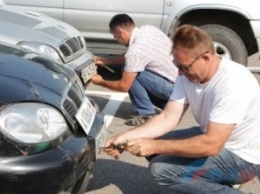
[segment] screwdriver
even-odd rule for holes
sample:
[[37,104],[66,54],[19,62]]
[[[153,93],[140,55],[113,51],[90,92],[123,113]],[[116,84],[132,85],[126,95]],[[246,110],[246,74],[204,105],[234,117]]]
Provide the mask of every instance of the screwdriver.
[[102,149],[107,148],[117,149],[119,152],[123,152],[123,151],[127,150],[127,144],[125,143],[120,143],[122,144],[112,145],[111,145],[107,147],[101,147]]

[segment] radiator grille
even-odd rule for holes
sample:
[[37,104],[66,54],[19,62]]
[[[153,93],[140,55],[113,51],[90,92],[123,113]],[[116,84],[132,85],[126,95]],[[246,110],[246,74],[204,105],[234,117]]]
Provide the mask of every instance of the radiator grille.
[[72,104],[74,103],[72,103],[67,99],[66,99],[63,104],[63,106],[67,114],[68,116],[69,114],[70,119],[73,120],[74,120],[75,114],[76,116],[77,108]]
[[81,50],[83,47],[84,49],[84,44],[80,36],[76,37],[71,38],[59,46],[60,51],[62,52],[65,57],[69,57]]
[[74,125],[77,123],[75,116],[84,98],[84,92],[83,90],[77,82],[74,82],[76,83],[72,84],[67,93],[64,95],[63,100],[62,106],[66,116],[69,121]]

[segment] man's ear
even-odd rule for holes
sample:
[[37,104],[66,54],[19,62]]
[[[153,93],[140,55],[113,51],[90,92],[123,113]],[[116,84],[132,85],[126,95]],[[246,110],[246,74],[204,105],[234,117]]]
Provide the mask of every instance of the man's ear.
[[[201,59],[202,58],[205,59],[209,58],[209,54],[208,56],[209,52],[208,50],[207,52],[205,52],[199,55]],[[199,58],[199,57],[198,56],[198,58]]]
[[125,30],[124,29],[119,27],[118,29],[117,27],[117,32],[119,35],[123,35],[125,32]]
[[201,56],[201,58],[205,60],[207,63],[205,64],[208,64],[209,59],[210,61],[211,56],[207,53]]

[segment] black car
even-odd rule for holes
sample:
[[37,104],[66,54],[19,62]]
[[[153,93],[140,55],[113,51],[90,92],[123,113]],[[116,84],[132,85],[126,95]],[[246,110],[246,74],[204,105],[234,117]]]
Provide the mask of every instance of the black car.
[[81,82],[75,72],[68,68],[33,53],[28,52],[19,48],[0,43],[0,193],[3,194],[31,194],[35,193],[54,194],[63,192],[70,193],[84,193],[91,175],[91,170],[93,163],[97,158],[100,148],[105,140],[105,129],[103,121],[103,117],[94,101],[90,99],[86,96]]

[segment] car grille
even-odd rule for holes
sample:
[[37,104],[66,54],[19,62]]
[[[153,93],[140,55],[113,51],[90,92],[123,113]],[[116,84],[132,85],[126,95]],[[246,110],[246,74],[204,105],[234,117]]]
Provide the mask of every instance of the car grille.
[[62,52],[65,57],[69,57],[81,50],[84,46],[83,42],[80,36],[76,37],[74,37],[68,40],[64,43],[59,46],[60,51]]
[[78,83],[80,81],[76,81],[78,82],[73,83],[67,91],[66,94],[64,94],[62,102],[62,107],[65,115],[67,119],[74,129],[76,126],[77,122],[75,116],[84,98],[84,92],[83,90]]
[[73,119],[76,114],[77,110],[77,108],[72,104],[74,103],[70,103],[72,102],[66,99],[64,102],[63,106],[67,113],[70,117],[70,119],[74,120]]

